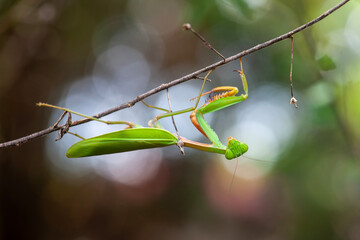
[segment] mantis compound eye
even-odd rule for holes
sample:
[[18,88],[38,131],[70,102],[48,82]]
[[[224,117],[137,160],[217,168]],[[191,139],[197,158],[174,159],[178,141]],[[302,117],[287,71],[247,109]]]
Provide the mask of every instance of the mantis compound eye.
[[241,142],[231,137],[229,137],[228,141],[228,145],[225,153],[225,157],[229,160],[236,158],[240,156],[248,151],[248,147],[247,144]]

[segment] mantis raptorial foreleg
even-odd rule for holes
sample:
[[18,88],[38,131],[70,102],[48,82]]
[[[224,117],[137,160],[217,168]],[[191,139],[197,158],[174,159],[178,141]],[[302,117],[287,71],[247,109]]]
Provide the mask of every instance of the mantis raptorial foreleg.
[[[198,96],[194,98],[196,102],[195,106],[193,107],[178,111],[165,113],[157,116],[149,122],[149,126],[154,126],[154,122],[156,122],[160,119],[192,111],[190,118],[195,127],[206,137],[213,143],[211,144],[205,144],[192,141],[182,138],[185,146],[194,148],[205,151],[220,152],[225,151],[226,158],[231,159],[241,155],[248,150],[247,145],[231,137],[228,140],[228,145],[224,146],[215,132],[204,119],[204,114],[217,111],[243,101],[248,98],[248,87],[245,75],[243,72],[242,62],[240,58],[241,70],[237,70],[241,78],[244,90],[244,93],[239,96],[235,96],[238,92],[238,88],[230,86],[223,86],[215,88],[208,92],[203,93],[204,85],[209,75],[213,70],[208,73],[204,79],[202,87]],[[209,101],[199,108],[197,108],[201,96],[212,93],[216,93],[219,92],[223,92],[216,95]]]
[[[229,86],[215,88],[204,94],[208,94],[212,92],[226,91],[215,96],[209,101],[200,108],[193,111],[190,116],[191,120],[195,127],[207,137],[213,144],[213,146],[218,147],[222,149],[226,148],[225,158],[230,159],[240,156],[248,150],[248,146],[244,143],[240,142],[232,137],[229,137],[227,146],[223,145],[215,132],[204,119],[204,114],[220,110],[243,101],[248,97],[248,88],[246,78],[243,72],[242,63],[241,58],[240,60],[241,70],[236,71],[240,74],[242,81],[245,94],[241,94],[240,96],[235,96],[238,92],[237,88]],[[184,146],[187,146],[186,141]]]

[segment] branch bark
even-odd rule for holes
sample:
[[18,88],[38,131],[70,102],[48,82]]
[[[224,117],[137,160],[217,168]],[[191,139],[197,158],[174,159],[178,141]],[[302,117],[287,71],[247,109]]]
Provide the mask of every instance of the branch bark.
[[[225,59],[207,66],[194,72],[172,81],[166,84],[163,84],[142,94],[126,103],[120,105],[109,109],[93,116],[95,118],[100,118],[107,115],[120,110],[131,107],[140,101],[148,97],[173,86],[177,85],[195,78],[199,75],[212,69],[228,63],[274,44],[291,37],[295,34],[302,31],[320,21],[331,14],[335,11],[351,0],[343,0],[338,4],[311,21],[295,29],[277,37],[243,51]],[[30,140],[46,135],[50,133],[58,130],[65,127],[65,125],[60,125],[58,126],[50,126],[49,128],[42,130],[21,138],[6,142],[0,144],[0,148],[3,148],[11,146],[18,146]],[[70,127],[82,124],[91,121],[91,119],[84,118],[71,123]]]

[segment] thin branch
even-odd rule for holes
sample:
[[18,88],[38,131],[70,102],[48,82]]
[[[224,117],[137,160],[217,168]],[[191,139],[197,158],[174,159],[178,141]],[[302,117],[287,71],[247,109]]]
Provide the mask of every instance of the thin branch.
[[183,28],[186,30],[190,30],[193,34],[201,40],[205,46],[214,52],[219,56],[225,61],[226,59],[223,55],[212,46],[205,38],[193,29],[189,23],[185,23],[187,24],[183,24]]
[[291,58],[290,75],[290,81],[291,95],[290,104],[294,104],[295,108],[298,108],[297,103],[297,101],[295,97],[294,98],[293,83],[292,75],[293,71],[293,60],[294,44],[294,40],[293,36],[289,37],[291,38]]
[[[92,117],[96,118],[100,118],[107,115],[120,110],[131,107],[138,102],[148,97],[171,87],[190,80],[196,78],[201,74],[215,68],[233,61],[247,55],[286,39],[299,32],[307,28],[320,21],[341,7],[345,4],[351,0],[343,0],[338,4],[311,21],[289,32],[270,40],[243,51],[225,59],[207,66],[194,72],[172,81],[166,84],[163,84],[147,92],[142,94],[134,99],[128,102],[115,107],[109,109],[101,113],[97,114]],[[6,142],[0,144],[0,148],[3,148],[11,146],[17,146],[30,140],[39,137],[44,136],[65,126],[61,125],[56,127],[52,126],[48,128],[18,139]],[[91,121],[90,119],[86,118],[72,122],[71,127]]]

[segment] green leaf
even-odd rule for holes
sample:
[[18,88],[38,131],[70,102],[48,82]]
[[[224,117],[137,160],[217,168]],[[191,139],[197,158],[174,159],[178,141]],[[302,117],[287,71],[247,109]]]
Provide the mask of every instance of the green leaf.
[[317,62],[321,70],[326,71],[328,71],[336,68],[336,66],[333,60],[329,56],[325,54],[325,55],[321,57],[321,58],[317,60]]

